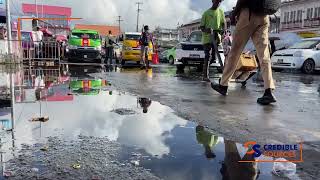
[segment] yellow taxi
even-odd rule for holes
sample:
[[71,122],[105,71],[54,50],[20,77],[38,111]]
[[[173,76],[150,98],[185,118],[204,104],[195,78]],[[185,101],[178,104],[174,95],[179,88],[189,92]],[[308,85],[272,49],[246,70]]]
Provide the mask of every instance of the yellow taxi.
[[[123,66],[126,62],[127,61],[133,61],[138,63],[136,64],[140,64],[141,56],[141,50],[139,42],[141,35],[141,33],[137,32],[127,32],[123,34],[123,43],[121,57],[121,63]],[[149,45],[148,60],[152,62],[153,47],[152,43],[150,41]]]

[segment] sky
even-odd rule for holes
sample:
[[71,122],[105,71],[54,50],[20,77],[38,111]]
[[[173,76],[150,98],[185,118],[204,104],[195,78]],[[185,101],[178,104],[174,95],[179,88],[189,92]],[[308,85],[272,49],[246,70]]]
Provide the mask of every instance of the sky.
[[[135,3],[138,1],[129,0],[37,0],[38,4],[45,4],[72,7],[72,17],[78,17],[84,19],[73,23],[99,24],[104,25],[117,25],[117,17],[120,15],[124,21],[122,22],[122,26],[125,31],[131,31],[135,29],[136,25],[137,7]],[[201,17],[202,13],[212,5],[211,0],[138,0],[143,2],[140,21],[140,26],[146,24],[153,28],[157,26],[168,28],[175,28],[179,24],[184,24]],[[11,7],[14,14],[21,10],[21,3],[25,2],[34,4],[35,0],[12,0]],[[235,0],[224,0],[221,5],[221,8],[225,10],[230,10],[236,2]]]

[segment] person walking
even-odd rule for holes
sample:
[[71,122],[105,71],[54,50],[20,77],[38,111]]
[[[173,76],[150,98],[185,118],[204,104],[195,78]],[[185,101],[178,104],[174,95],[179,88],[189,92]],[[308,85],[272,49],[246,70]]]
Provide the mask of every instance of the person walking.
[[144,26],[143,31],[141,35],[140,41],[139,41],[141,48],[141,60],[143,64],[142,68],[144,68],[145,67],[147,71],[150,67],[149,66],[148,54],[149,48],[149,44],[151,41],[151,36],[149,32],[149,28],[146,24],[146,26]]
[[224,31],[225,29],[225,24],[226,26],[225,20],[224,11],[220,8],[219,7],[222,1],[223,0],[212,0],[212,7],[203,13],[201,21],[200,28],[202,32],[202,42],[204,47],[205,57],[203,68],[203,81],[205,81],[210,82],[209,78],[209,74],[210,54],[211,54],[213,62],[216,58],[216,54],[217,50],[213,47],[215,47],[213,43],[220,44],[221,42],[221,37],[220,33]]
[[269,39],[268,35],[269,23],[269,18],[268,14],[271,14],[276,12],[280,6],[281,2],[280,0],[271,0],[267,1],[253,0],[238,0],[236,7],[233,14],[236,16],[237,22],[233,37],[232,47],[230,52],[228,55],[221,80],[219,84],[211,83],[212,88],[216,91],[225,96],[228,94],[228,86],[229,82],[233,75],[236,70],[239,59],[242,52],[249,39],[251,37],[256,48],[257,53],[264,82],[265,94],[260,98],[258,98],[257,102],[262,105],[268,105],[277,101],[272,92],[275,88],[274,81],[272,75],[271,63],[269,49]]

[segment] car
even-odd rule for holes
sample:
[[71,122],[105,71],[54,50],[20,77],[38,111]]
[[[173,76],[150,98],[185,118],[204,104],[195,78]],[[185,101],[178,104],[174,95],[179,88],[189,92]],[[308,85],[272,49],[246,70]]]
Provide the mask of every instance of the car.
[[164,50],[164,51],[159,50],[159,56],[160,62],[166,62],[164,63],[168,62],[167,57],[168,50]]
[[168,60],[169,64],[173,65],[174,63],[175,58],[176,60],[176,47],[174,47],[172,48],[168,50],[167,49],[166,58]]
[[296,43],[287,49],[283,50],[276,51],[271,58],[272,68],[280,71],[284,69],[301,69],[303,73],[310,74],[314,72],[316,70],[320,70],[320,37],[316,38],[303,39],[301,42]]
[[74,29],[68,37],[68,45],[66,48],[66,56],[69,62],[88,62],[103,63],[104,60],[102,59],[104,52],[102,48],[102,39],[98,32],[99,31],[80,29]]
[[[176,51],[176,56],[174,61],[174,65],[176,65],[178,71],[184,70],[185,66],[195,66],[199,69],[202,69],[204,61],[205,56],[204,49],[203,45],[201,41],[202,37],[202,32],[200,31],[193,31],[189,36],[186,41],[184,41],[180,43],[175,47]],[[219,62],[218,61],[218,57],[216,61],[217,62],[213,62],[209,65],[211,66],[218,67],[218,69],[221,73],[222,69]],[[223,49],[221,45],[219,45],[219,51],[223,64],[225,58],[223,53]]]

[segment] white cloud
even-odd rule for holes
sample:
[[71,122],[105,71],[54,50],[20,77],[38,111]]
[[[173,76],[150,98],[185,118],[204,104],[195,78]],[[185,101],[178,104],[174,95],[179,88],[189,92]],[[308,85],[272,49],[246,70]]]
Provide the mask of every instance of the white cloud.
[[[117,16],[122,16],[123,22],[123,27],[127,30],[134,30],[136,26],[136,19],[137,11],[136,1],[128,0],[66,0],[37,0],[38,4],[45,4],[61,6],[67,6],[72,7],[72,16],[83,18],[82,22],[90,24],[106,24],[110,25],[112,24],[117,25]],[[142,11],[141,10],[140,28],[143,24],[147,24],[154,28],[156,26],[175,28],[179,24],[186,23],[200,17],[203,11],[211,6],[211,0],[139,0],[144,3],[141,7]],[[228,10],[234,7],[235,1],[231,0],[225,0],[221,5],[223,9]],[[14,10],[21,9],[20,4],[24,2],[34,3],[34,0],[13,0]]]

